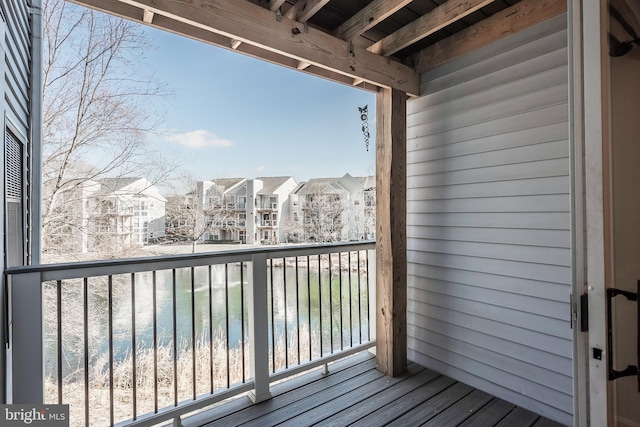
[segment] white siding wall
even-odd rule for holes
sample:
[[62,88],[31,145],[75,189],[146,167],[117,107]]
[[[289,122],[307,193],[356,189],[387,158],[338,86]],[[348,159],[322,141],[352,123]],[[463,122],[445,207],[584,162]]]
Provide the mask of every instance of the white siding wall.
[[[10,129],[19,150],[22,150],[22,156],[14,156],[7,159],[6,153],[2,153],[3,167],[0,176],[2,193],[0,207],[0,216],[4,219],[3,230],[7,229],[4,239],[4,244],[0,250],[0,270],[5,269],[5,248],[8,255],[8,266],[24,264],[27,242],[25,238],[25,229],[27,214],[25,207],[29,205],[28,195],[30,182],[24,175],[25,167],[30,161],[30,130],[31,115],[30,88],[31,32],[29,8],[30,0],[0,0],[0,73],[3,77],[0,81],[0,113],[3,118],[3,148],[6,143],[6,127]],[[9,177],[22,181],[19,189],[23,194],[23,198],[5,198],[5,170],[14,171]],[[5,318],[4,307],[6,302],[2,300],[5,296],[3,279],[0,277],[0,320]],[[5,369],[5,353],[0,351],[0,383],[4,384],[7,379]],[[3,388],[0,392],[0,403],[6,403],[5,392]],[[4,333],[6,325],[0,325],[0,339],[5,340]],[[5,203],[8,205],[7,218],[5,218]],[[16,158],[23,164],[15,164]]]
[[28,134],[30,119],[29,98],[30,90],[30,21],[31,17],[28,10],[28,2],[23,0],[2,0],[2,9],[5,14],[5,24],[4,40],[2,40],[2,46],[4,53],[4,94],[7,116],[18,132],[25,138]]
[[569,300],[571,291],[570,172],[568,129],[568,84],[566,16],[561,16],[422,75],[421,97],[409,102],[408,113],[408,314],[409,358],[509,401],[566,424],[572,423],[572,353]]

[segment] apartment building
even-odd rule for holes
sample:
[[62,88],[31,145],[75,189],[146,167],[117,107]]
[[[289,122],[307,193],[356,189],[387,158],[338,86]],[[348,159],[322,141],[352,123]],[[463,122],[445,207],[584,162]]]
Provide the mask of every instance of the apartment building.
[[[176,236],[180,227],[185,227],[190,234],[190,239],[201,242],[222,243],[274,244],[283,241],[285,235],[282,226],[283,213],[287,213],[289,209],[288,202],[289,193],[296,187],[296,182],[291,176],[284,177],[259,177],[254,179],[236,178],[217,179],[209,181],[198,181],[193,191],[184,196],[183,210],[192,212],[182,215],[173,214],[169,226],[169,233]],[[193,221],[192,227],[188,222]]]
[[165,235],[165,199],[154,185],[144,178],[109,178],[95,181],[89,180],[71,188],[63,193],[63,201],[57,209],[55,218],[61,225],[50,238],[49,244],[57,244],[64,245],[64,252],[92,252],[98,250],[107,250],[130,245],[143,245],[161,238]]
[[288,241],[313,241],[322,242],[375,239],[375,177],[354,177],[347,173],[343,176],[338,178],[315,178],[300,184],[296,187],[290,196],[290,215],[287,223]]

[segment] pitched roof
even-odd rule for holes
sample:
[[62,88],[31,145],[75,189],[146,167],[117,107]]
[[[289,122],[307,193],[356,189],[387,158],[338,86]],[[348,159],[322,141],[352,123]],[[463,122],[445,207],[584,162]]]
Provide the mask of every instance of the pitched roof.
[[215,183],[215,185],[223,187],[224,191],[236,185],[246,179],[244,178],[221,178],[219,179],[212,179],[211,182]]
[[304,195],[308,194],[327,193],[345,192],[346,191],[338,182],[339,178],[313,178],[308,181],[298,190],[296,194]]
[[255,178],[262,181],[263,185],[262,189],[256,193],[260,195],[265,195],[274,194],[277,189],[281,186],[287,181],[293,177],[290,176],[284,176],[280,177],[261,177]]
[[105,178],[98,181],[105,190],[115,191],[119,190],[136,182],[142,179],[144,179],[140,177],[121,177],[117,178]]

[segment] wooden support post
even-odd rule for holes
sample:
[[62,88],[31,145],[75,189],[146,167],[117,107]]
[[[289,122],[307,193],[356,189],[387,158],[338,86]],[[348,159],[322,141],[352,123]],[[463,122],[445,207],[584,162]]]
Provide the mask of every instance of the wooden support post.
[[12,327],[10,334],[12,338],[11,346],[11,369],[12,399],[11,403],[41,405],[44,401],[43,311],[42,302],[42,282],[40,274],[36,272],[17,275],[11,278],[10,292],[11,304],[11,318],[10,323]]
[[376,267],[376,309],[377,369],[390,376],[397,376],[406,371],[407,359],[406,319],[407,271],[406,236],[406,106],[407,94],[395,89],[381,89],[377,96],[376,119],[376,214],[377,218]]
[[268,341],[269,333],[268,329],[267,282],[267,259],[265,253],[253,255],[252,261],[249,265],[249,275],[252,279],[248,300],[249,316],[249,334],[250,362],[255,388],[248,393],[249,399],[255,404],[272,398],[269,387],[269,369],[268,362],[269,358]]

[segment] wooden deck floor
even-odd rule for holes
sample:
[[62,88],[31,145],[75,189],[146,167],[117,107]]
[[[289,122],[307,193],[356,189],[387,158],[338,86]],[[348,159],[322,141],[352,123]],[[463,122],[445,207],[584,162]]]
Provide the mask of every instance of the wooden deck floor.
[[375,359],[367,352],[333,364],[328,375],[315,371],[279,384],[272,386],[273,399],[253,406],[245,396],[184,420],[184,427],[207,426],[308,426],[314,425],[323,426],[473,426],[556,427],[560,425],[474,388],[412,363],[406,375],[396,378],[385,377],[375,369]]

